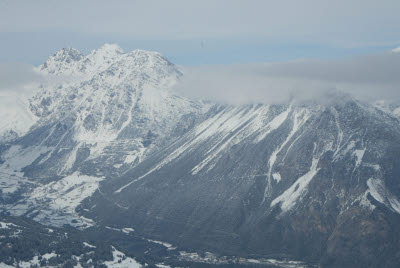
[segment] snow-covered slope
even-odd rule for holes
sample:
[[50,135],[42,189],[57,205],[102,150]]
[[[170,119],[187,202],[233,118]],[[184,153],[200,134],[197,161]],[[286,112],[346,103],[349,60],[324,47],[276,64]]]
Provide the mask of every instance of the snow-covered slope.
[[[139,50],[125,53],[116,45],[106,45],[84,57],[79,54],[74,50],[66,57],[60,57],[60,53],[64,56],[65,50],[60,51],[45,64],[40,67],[40,71],[63,75],[64,73],[77,75],[77,80],[54,88],[43,88],[32,98],[31,109],[40,119],[38,126],[48,126],[47,138],[37,141],[42,145],[46,145],[53,148],[46,157],[42,159],[40,164],[44,164],[53,156],[59,154],[65,160],[65,165],[59,167],[58,174],[67,173],[74,165],[79,156],[81,149],[89,149],[90,153],[85,159],[92,160],[102,156],[104,150],[110,150],[111,146],[120,152],[118,161],[110,166],[129,164],[138,162],[152,145],[155,139],[169,133],[182,115],[199,112],[199,105],[176,95],[171,91],[171,87],[177,80],[181,74],[178,69],[158,53]],[[58,134],[58,128],[61,124],[65,130]]]
[[[186,114],[196,113],[200,110],[198,104],[176,95],[171,91],[171,87],[181,75],[177,68],[157,53],[138,50],[123,54],[116,50],[117,56],[111,64],[107,60],[108,69],[96,68],[99,72],[92,73],[90,78],[81,82],[55,89],[45,89],[33,98],[31,105],[34,112],[43,119],[38,124],[51,126],[52,130],[42,145],[54,148],[40,163],[45,164],[51,157],[57,154],[64,158],[65,165],[59,167],[58,174],[68,173],[79,158],[79,154],[84,151],[90,150],[87,160],[95,161],[96,158],[101,158],[112,167],[125,168],[140,161],[149,149],[153,148],[156,140],[171,132],[181,117]],[[89,54],[88,58],[100,54],[112,54],[107,46]],[[61,124],[66,129],[61,136],[53,137],[54,132]],[[118,155],[112,154],[112,150],[118,150]],[[101,60],[107,57],[98,56]],[[47,144],[53,139],[53,144]]]
[[[333,267],[353,267],[368,262],[375,263],[396,246],[397,242],[380,249],[369,241],[374,239],[383,241],[387,235],[396,235],[396,224],[400,222],[400,191],[398,185],[400,142],[400,121],[391,114],[353,99],[337,99],[326,105],[311,104],[273,105],[219,106],[210,109],[205,118],[169,146],[149,156],[142,162],[115,180],[104,181],[100,188],[103,194],[95,193],[85,205],[87,217],[100,217],[102,222],[116,225],[128,222],[138,231],[184,247],[212,248],[223,253],[276,254],[292,259],[320,260],[329,263],[334,256]],[[359,250],[359,243],[369,249],[368,254]],[[351,259],[335,257],[340,254],[358,257]],[[368,226],[368,230],[354,227],[360,224]],[[399,261],[394,257],[390,257],[385,263]],[[99,203],[104,205],[100,208],[89,209]],[[383,225],[382,233],[376,235]],[[110,211],[118,211],[117,216]],[[346,237],[354,238],[349,242]]]
[[[181,75],[179,70],[159,53],[140,50],[124,53],[117,45],[105,45],[85,56],[75,49],[62,49],[36,69],[48,76],[51,82],[40,85],[35,94],[30,100],[29,109],[37,121],[32,127],[30,132],[6,148],[2,156],[3,163],[0,167],[0,171],[6,174],[1,180],[4,193],[15,194],[24,187],[33,188],[28,185],[30,180],[45,184],[31,192],[29,197],[6,207],[19,215],[29,209],[40,208],[42,214],[36,217],[47,221],[47,215],[54,215],[53,224],[70,222],[72,218],[65,217],[63,222],[52,211],[61,211],[52,205],[67,202],[64,213],[73,215],[74,207],[70,210],[69,200],[62,200],[67,191],[80,191],[81,183],[70,185],[65,189],[52,181],[57,180],[60,184],[78,171],[83,176],[105,177],[109,178],[117,176],[143,160],[149,151],[156,150],[164,143],[165,136],[169,138],[184,131],[180,122],[183,117],[192,116],[203,112],[201,104],[176,95],[171,88]],[[94,191],[82,191],[80,200],[90,196]],[[49,190],[53,194],[40,201],[38,194],[45,195]],[[57,80],[55,76],[63,77]]]

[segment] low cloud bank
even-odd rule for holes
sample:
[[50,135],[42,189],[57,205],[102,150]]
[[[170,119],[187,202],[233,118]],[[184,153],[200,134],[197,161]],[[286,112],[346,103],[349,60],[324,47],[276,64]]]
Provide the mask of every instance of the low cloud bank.
[[360,100],[367,101],[385,100],[390,101],[400,101],[400,53],[389,52],[380,54],[364,56],[338,60],[299,60],[281,63],[250,64],[189,67],[183,68],[184,75],[181,80],[176,86],[176,90],[191,98],[202,98],[231,104],[262,103],[281,103],[291,100],[300,101],[321,100],[330,95],[340,93],[349,94]]
[[29,64],[17,63],[0,63],[0,95],[28,95],[32,94],[32,87],[37,84],[44,81],[45,78],[40,74],[34,70],[34,66]]
[[[349,94],[362,101],[375,101],[380,100],[400,102],[400,54],[396,49],[390,52],[373,55],[363,56],[337,60],[311,60],[307,59],[278,63],[200,66],[196,67],[182,67],[183,75],[175,87],[178,92],[190,98],[199,98],[231,104],[264,103],[270,104],[287,102],[291,100],[300,101],[322,100],[328,96],[339,93]],[[65,78],[44,76],[34,70],[34,66],[28,64],[14,63],[0,63],[0,95],[21,95],[30,96],[40,83],[46,83],[52,80],[62,83]]]

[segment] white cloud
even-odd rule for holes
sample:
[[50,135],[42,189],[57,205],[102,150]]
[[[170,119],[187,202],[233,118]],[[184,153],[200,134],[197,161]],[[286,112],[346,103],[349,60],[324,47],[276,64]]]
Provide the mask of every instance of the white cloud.
[[34,66],[29,64],[19,63],[0,63],[0,95],[29,95],[32,93],[32,89],[39,83],[45,80],[43,76],[34,70]]
[[[176,86],[177,91],[191,98],[203,98],[216,101],[236,104],[253,103],[280,103],[293,99],[301,101],[320,100],[333,93],[342,92],[354,95],[358,99],[369,101],[383,100],[400,101],[400,77],[397,72],[400,68],[400,53],[387,52],[379,54],[336,60],[313,60],[307,59],[294,61],[274,63],[218,65],[191,67],[182,67],[184,74],[180,81]],[[27,95],[33,93],[32,89],[40,83],[52,82],[57,83],[62,83],[63,77],[56,81],[54,77],[45,77],[35,72],[32,65],[12,63],[0,64],[0,95],[20,94]]]
[[400,47],[398,47],[394,49],[391,51],[395,53],[400,53]]
[[285,102],[292,99],[304,101],[320,99],[335,92],[341,92],[352,95],[361,100],[372,101],[383,99],[394,101],[400,101],[400,77],[397,72],[400,68],[400,54],[384,53],[379,54],[339,60],[302,60],[280,63],[233,65],[207,66],[184,68],[184,75],[181,82],[176,86],[177,90],[190,97],[196,97],[237,104],[260,102],[267,103],[276,103]]

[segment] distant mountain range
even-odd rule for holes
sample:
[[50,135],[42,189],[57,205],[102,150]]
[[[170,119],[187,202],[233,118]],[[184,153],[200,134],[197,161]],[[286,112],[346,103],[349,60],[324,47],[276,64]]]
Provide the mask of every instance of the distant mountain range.
[[330,267],[400,267],[400,107],[383,103],[365,103],[348,96],[338,95],[323,103],[315,102],[304,103],[231,105],[188,99],[174,91],[173,87],[184,73],[159,53],[140,50],[125,53],[116,45],[106,45],[85,55],[75,49],[62,49],[35,70],[39,73],[52,78],[38,87],[28,101],[8,101],[10,107],[2,110],[0,121],[0,211],[15,217],[28,217],[41,224],[62,228],[75,227],[82,231],[110,227],[119,230],[130,227],[135,236],[165,243],[184,252],[212,252],[216,257],[187,257],[166,256],[175,260],[173,266],[183,260],[206,264],[259,265],[285,267],[315,266]]

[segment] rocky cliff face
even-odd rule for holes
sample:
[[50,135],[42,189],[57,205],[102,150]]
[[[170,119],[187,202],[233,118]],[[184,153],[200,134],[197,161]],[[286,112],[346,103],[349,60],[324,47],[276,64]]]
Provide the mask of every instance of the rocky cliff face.
[[228,106],[189,100],[174,93],[170,86],[182,75],[178,68],[157,53],[142,51],[124,53],[116,45],[107,45],[85,56],[75,50],[62,50],[38,68],[42,72],[64,78],[59,86],[43,86],[31,100],[30,108],[39,119],[27,134],[1,149],[2,165],[3,209],[16,215],[27,215],[38,221],[56,225],[69,224],[82,227],[92,225],[133,226],[140,235],[170,242],[183,247],[210,250],[227,255],[296,259],[331,267],[396,267],[400,262],[399,248],[400,198],[400,122],[395,109],[363,103],[345,96],[339,96],[326,103]]

